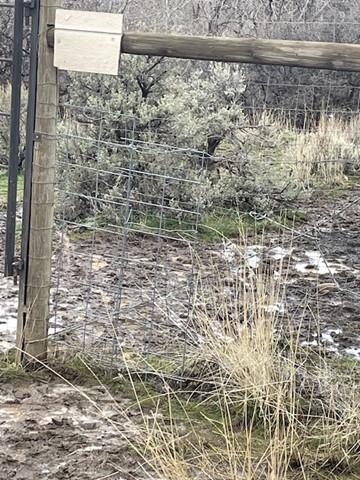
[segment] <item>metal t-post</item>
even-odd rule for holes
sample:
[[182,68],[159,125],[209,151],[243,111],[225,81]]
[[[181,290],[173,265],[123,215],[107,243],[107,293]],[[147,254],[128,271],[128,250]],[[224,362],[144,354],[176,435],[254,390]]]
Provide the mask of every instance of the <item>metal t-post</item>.
[[10,129],[10,140],[8,170],[7,220],[6,229],[5,256],[5,276],[10,276],[14,275],[15,261],[14,263],[15,251],[16,227],[17,195],[17,186],[19,163],[20,129],[21,103],[22,75],[23,51],[23,34],[24,12],[24,4],[23,0],[15,0],[14,25],[12,60],[11,102]]

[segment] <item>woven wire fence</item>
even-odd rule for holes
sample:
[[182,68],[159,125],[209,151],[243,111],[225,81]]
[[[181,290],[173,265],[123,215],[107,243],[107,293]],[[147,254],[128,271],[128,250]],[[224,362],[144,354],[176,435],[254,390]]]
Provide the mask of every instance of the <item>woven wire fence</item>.
[[[354,311],[360,310],[356,261],[345,250],[357,237],[356,222],[358,215],[359,187],[356,177],[360,162],[359,114],[360,110],[360,78],[358,74],[277,67],[243,66],[245,88],[242,96],[244,121],[238,150],[230,155],[218,149],[214,159],[207,153],[172,145],[155,128],[138,131],[138,120],[129,116],[72,106],[62,106],[58,137],[59,142],[57,229],[57,262],[54,266],[54,283],[50,334],[55,348],[69,347],[83,351],[103,363],[116,362],[124,355],[156,356],[179,361],[184,369],[187,351],[201,342],[198,315],[210,316],[215,337],[223,334],[223,317],[244,320],[247,286],[265,269],[272,280],[276,278],[278,292],[256,300],[268,314],[279,317],[283,329],[287,320],[296,318],[303,325],[301,335],[303,344],[326,345],[329,350],[346,349],[358,355],[360,333],[352,321],[352,313],[344,313],[344,304],[351,304]],[[344,42],[358,42],[357,25],[346,11],[346,1],[339,8],[329,1],[315,16],[308,2],[297,16],[293,10],[269,17],[260,9],[244,20],[235,35],[263,38]],[[223,211],[225,219],[232,208],[241,219],[251,219],[256,225],[270,224],[271,233],[264,233],[260,239],[219,238],[208,245],[200,239],[205,215],[210,213],[205,197],[221,176],[231,171],[232,178],[239,177],[248,189],[246,168],[250,163],[250,203],[241,201]],[[138,11],[132,13],[130,4],[127,19],[132,28],[149,23],[160,31],[172,29],[171,22],[180,12],[175,8],[173,16],[152,16],[142,19]],[[208,22],[204,21],[205,31],[189,30],[186,22],[180,20],[174,30],[185,33],[232,34],[232,21],[220,31],[207,32]],[[309,221],[303,225],[275,214],[281,208],[300,209]],[[335,191],[334,197],[322,209],[320,196]],[[118,11],[118,4],[110,2],[93,7]],[[353,218],[344,240],[344,216]],[[290,183],[294,185],[294,202],[285,193]],[[319,294],[326,285],[333,298]],[[267,188],[262,188],[263,178],[268,178]],[[207,167],[215,164],[215,173]],[[251,197],[260,197],[254,205]],[[248,319],[257,314],[247,312]],[[283,269],[288,275],[278,275]]]
[[[205,174],[204,153],[195,150],[178,148],[136,139],[135,118],[77,106],[61,106],[63,130],[58,133],[57,220],[57,259],[54,265],[54,286],[52,294],[52,316],[50,320],[50,337],[57,339],[57,346],[66,345],[90,354],[92,358],[107,363],[128,352],[157,355],[182,355],[187,341],[187,325],[191,320],[194,289],[194,264],[190,261],[192,245],[196,240],[202,208],[202,179]],[[116,118],[117,128],[110,128]]]
[[[184,366],[188,349],[199,344],[197,314],[205,309],[217,326],[224,302],[232,305],[234,318],[244,319],[243,299],[236,298],[235,287],[242,286],[266,264],[271,276],[278,278],[281,267],[288,272],[287,280],[280,276],[280,284],[287,283],[287,298],[265,299],[264,310],[283,319],[302,317],[304,343],[320,345],[327,337],[330,349],[337,343],[359,355],[360,331],[351,319],[360,311],[357,258],[348,251],[357,245],[359,210],[359,184],[357,177],[360,161],[360,74],[276,67],[244,66],[245,89],[242,97],[245,119],[238,151],[229,156],[219,149],[215,156],[181,145],[174,146],[153,127],[139,131],[137,119],[130,115],[78,105],[60,104],[57,139],[56,223],[49,331],[50,347],[57,353],[69,349],[86,353],[101,364],[114,364],[125,356],[138,355],[177,359]],[[244,166],[251,162],[253,155],[255,174],[249,194],[262,200],[255,205],[242,202],[223,210],[225,218],[230,208],[241,219],[251,219],[255,226],[271,225],[271,232],[243,243],[239,238],[219,238],[208,245],[201,240],[205,215],[212,213],[205,201],[208,191],[225,172],[245,180]],[[259,18],[244,23],[236,35],[264,38],[358,42],[357,23],[345,12],[335,16],[334,2],[330,2],[317,19],[310,17],[310,7],[303,10],[301,19],[287,15],[272,20]],[[309,221],[303,225],[275,214],[280,207],[304,211]],[[290,181],[297,186],[295,203],[284,195]],[[334,197],[321,209],[320,195],[334,191]],[[275,177],[274,185],[262,190],[260,179]],[[0,117],[0,131],[7,132],[8,117]],[[95,2],[94,9],[107,11],[107,2]],[[214,289],[218,298],[209,307],[207,294],[214,295]],[[109,2],[109,11],[119,11],[116,2]],[[328,288],[333,299],[318,294]],[[280,162],[278,149],[286,151]],[[160,30],[164,27],[162,18],[157,24]],[[327,145],[334,140],[332,154]],[[91,3],[79,8],[92,9]],[[241,143],[246,136],[246,148]]]
[[[352,314],[344,312],[344,302],[360,312],[357,263],[350,251],[357,236],[356,219],[360,218],[357,173],[360,167],[359,113],[357,107],[338,109],[328,100],[332,92],[341,92],[346,88],[341,85],[278,84],[266,82],[264,105],[246,111],[241,130],[250,149],[212,157],[206,152],[155,142],[161,136],[154,128],[139,129],[139,121],[135,117],[85,106],[59,104],[55,250],[49,336],[51,349],[58,353],[64,350],[82,351],[101,365],[119,365],[124,358],[169,358],[184,370],[188,351],[201,344],[201,315],[213,318],[214,335],[223,335],[222,319],[231,317],[243,322],[245,297],[257,289],[251,283],[262,271],[277,284],[275,291],[255,300],[256,308],[281,319],[281,329],[291,328],[289,320],[302,323],[301,337],[304,344],[342,350],[358,356],[360,332],[352,321]],[[239,221],[239,234],[229,238],[221,235],[209,243],[201,239],[206,215],[213,213],[206,200],[208,193],[225,174],[246,179],[244,160],[248,163],[254,162],[255,176],[249,195],[260,197],[259,207],[248,208],[245,202],[222,208],[224,217],[235,210]],[[241,233],[242,219],[253,221],[254,231],[263,232],[260,239],[254,234],[244,242]],[[262,190],[258,183],[273,176],[275,181]],[[321,196],[333,191],[337,193],[321,205]],[[276,212],[292,208],[296,209],[287,218]],[[278,98],[280,88],[287,90],[283,105]],[[332,294],[332,300],[318,293],[325,287]],[[344,235],[344,215],[352,218]],[[307,217],[305,223],[297,221],[298,210]],[[294,189],[293,196],[284,193],[291,182]],[[258,314],[246,312],[247,319]]]

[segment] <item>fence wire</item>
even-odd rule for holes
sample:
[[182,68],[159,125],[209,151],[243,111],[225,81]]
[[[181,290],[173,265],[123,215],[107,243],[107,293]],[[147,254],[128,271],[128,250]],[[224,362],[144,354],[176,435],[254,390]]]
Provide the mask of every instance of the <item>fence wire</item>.
[[[50,321],[50,335],[105,361],[116,358],[118,352],[147,353],[162,355],[174,352],[180,355],[185,345],[186,325],[191,318],[194,284],[194,268],[189,259],[192,244],[196,239],[202,206],[201,201],[202,178],[205,172],[204,153],[189,149],[184,149],[136,140],[134,119],[124,115],[117,116],[117,122],[122,125],[120,131],[106,128],[113,118],[105,112],[72,106],[62,106],[63,122],[71,127],[58,134],[57,226],[58,232],[57,248],[58,254],[54,272],[53,315]],[[173,191],[179,191],[178,202],[173,200]],[[188,258],[182,256],[186,251]]]
[[[253,278],[263,272],[278,284],[279,291],[286,287],[286,295],[267,295],[263,299],[253,292],[260,309],[279,317],[283,328],[290,319],[302,324],[301,336],[303,343],[360,356],[360,329],[354,319],[360,317],[359,259],[357,255],[360,215],[359,179],[360,153],[360,75],[356,74],[277,67],[243,66],[245,88],[241,98],[244,114],[237,150],[231,153],[220,146],[214,154],[191,148],[157,132],[156,119],[145,129],[140,129],[138,119],[126,114],[77,104],[65,87],[59,109],[57,140],[56,220],[49,331],[50,349],[56,353],[69,350],[84,352],[103,365],[118,365],[121,359],[137,356],[177,360],[184,371],[188,350],[201,343],[201,318],[211,317],[215,335],[222,335],[224,317],[240,322],[254,318],[255,312],[244,312],[245,297],[250,293]],[[334,17],[334,8],[326,7],[319,19],[312,19],[306,7],[301,18],[267,19],[246,19],[236,35],[263,38],[358,42],[358,24],[346,13]],[[234,204],[211,208],[207,194],[225,177],[239,180],[237,187],[242,193]],[[5,168],[8,117],[0,114],[0,171]],[[250,224],[249,234],[214,232],[235,218],[239,226]],[[118,2],[75,3],[80,8],[118,11]],[[150,18],[147,29],[164,31],[164,21]],[[129,12],[128,23],[134,28],[143,21]],[[178,28],[165,27],[172,31],[190,33],[184,21]],[[208,222],[211,216],[220,217],[222,224]],[[93,95],[109,95],[104,88]],[[187,62],[184,72],[194,67],[192,62]],[[234,35],[233,31],[209,32]],[[80,86],[70,85],[73,93]]]
[[[215,211],[228,221],[229,213],[235,211],[240,225],[252,220],[251,232],[258,232],[245,241],[239,233],[231,238],[221,234],[204,240],[202,234],[214,228],[204,220],[211,210],[206,199],[214,181],[229,171],[235,177],[239,175],[249,152],[209,157],[207,152],[154,142],[155,132],[139,130],[137,118],[95,108],[63,104],[59,106],[55,259],[53,268],[52,311],[49,328],[50,344],[56,353],[65,350],[82,351],[103,365],[119,365],[124,358],[172,359],[184,371],[188,351],[201,343],[201,317],[211,316],[215,330],[225,314],[244,321],[244,302],[254,275],[264,272],[278,283],[278,294],[256,299],[268,313],[281,317],[283,330],[289,327],[288,320],[301,315],[303,343],[347,351],[358,356],[360,335],[343,309],[344,303],[359,309],[358,269],[349,251],[359,232],[356,226],[360,202],[357,174],[360,163],[358,136],[359,115],[354,109],[353,116],[341,115],[333,108],[322,109],[318,118],[307,117],[301,125],[290,108],[281,108],[281,116],[268,103],[256,116],[249,112],[241,129],[256,147],[256,166],[268,176],[279,167],[278,149],[287,144],[281,137],[285,129],[295,143],[281,161],[282,174],[286,173],[285,185],[296,176],[296,202],[282,196],[277,187],[263,192],[254,190],[250,194],[267,200],[267,206],[249,209],[239,205]],[[355,220],[344,237],[341,233],[344,220],[349,215]],[[332,301],[318,293],[323,287],[332,292]],[[327,144],[331,136],[340,141],[335,150]],[[322,203],[321,197],[329,192],[336,192]],[[288,218],[275,212],[290,209]],[[269,83],[265,86],[269,92],[279,86]],[[298,214],[306,215],[306,223],[299,221]],[[286,295],[279,294],[286,285]],[[330,316],[329,307],[337,314]],[[276,136],[269,135],[275,128]]]

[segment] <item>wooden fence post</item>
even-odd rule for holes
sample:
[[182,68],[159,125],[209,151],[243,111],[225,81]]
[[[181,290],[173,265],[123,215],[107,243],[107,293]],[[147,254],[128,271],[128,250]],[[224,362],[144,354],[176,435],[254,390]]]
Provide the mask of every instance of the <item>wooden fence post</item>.
[[18,332],[18,348],[25,353],[20,357],[26,362],[31,362],[33,357],[37,359],[44,360],[47,354],[47,341],[51,274],[52,240],[54,217],[54,193],[56,150],[56,122],[58,97],[57,72],[53,62],[54,52],[47,44],[47,30],[49,24],[54,24],[56,7],[61,7],[62,0],[40,0],[38,63],[35,130],[32,177],[29,241],[26,273],[23,277],[25,296],[25,309],[19,308],[19,327],[22,323],[22,332]]

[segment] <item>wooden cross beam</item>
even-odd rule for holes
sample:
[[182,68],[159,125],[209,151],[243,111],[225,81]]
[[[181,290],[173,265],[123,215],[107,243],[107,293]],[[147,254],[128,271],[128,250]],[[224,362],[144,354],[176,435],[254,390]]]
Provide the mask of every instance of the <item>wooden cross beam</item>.
[[[360,45],[354,44],[280,40],[267,40],[243,38],[208,37],[129,32],[123,35],[121,49],[122,53],[137,55],[155,56],[199,60],[270,65],[276,65],[317,69],[360,72]],[[47,36],[49,48],[54,46],[54,27],[49,27]]]

